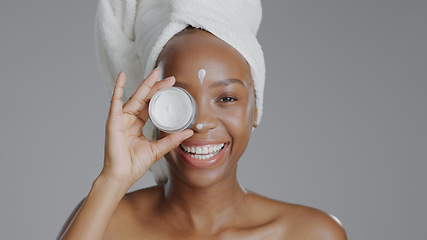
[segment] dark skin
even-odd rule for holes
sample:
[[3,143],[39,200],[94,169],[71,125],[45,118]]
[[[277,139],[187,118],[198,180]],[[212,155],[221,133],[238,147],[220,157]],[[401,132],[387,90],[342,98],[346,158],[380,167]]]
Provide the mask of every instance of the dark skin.
[[[116,206],[106,228],[104,239],[321,239],[347,239],[344,229],[328,215],[319,210],[299,205],[276,201],[245,190],[239,184],[236,177],[237,163],[247,146],[252,130],[256,125],[257,114],[254,89],[250,69],[246,61],[235,49],[211,34],[201,30],[190,29],[171,39],[160,55],[158,61],[163,67],[164,76],[174,76],[176,80],[173,85],[183,87],[196,99],[198,106],[198,118],[192,129],[195,134],[181,142],[187,144],[225,143],[224,155],[212,166],[201,168],[188,164],[177,146],[165,155],[170,167],[171,176],[166,184],[125,194]],[[202,85],[197,76],[199,69],[206,69],[206,76]],[[159,131],[160,138],[165,139],[170,135]],[[204,126],[200,129],[196,128],[197,123]]]

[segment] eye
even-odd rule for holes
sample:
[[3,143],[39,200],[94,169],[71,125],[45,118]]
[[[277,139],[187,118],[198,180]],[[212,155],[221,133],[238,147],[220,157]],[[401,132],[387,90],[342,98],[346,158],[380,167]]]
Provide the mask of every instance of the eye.
[[232,97],[226,96],[228,97],[224,97],[220,99],[220,102],[230,102],[237,101],[237,99]]

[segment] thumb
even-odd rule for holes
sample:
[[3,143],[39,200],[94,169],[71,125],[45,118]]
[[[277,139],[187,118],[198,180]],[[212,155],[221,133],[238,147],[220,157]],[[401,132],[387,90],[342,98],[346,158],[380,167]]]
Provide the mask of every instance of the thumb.
[[183,131],[182,132],[174,133],[153,143],[152,150],[153,148],[154,155],[156,159],[154,160],[156,161],[173,149],[179,146],[180,143],[186,139],[192,136],[194,133],[191,129],[187,129]]

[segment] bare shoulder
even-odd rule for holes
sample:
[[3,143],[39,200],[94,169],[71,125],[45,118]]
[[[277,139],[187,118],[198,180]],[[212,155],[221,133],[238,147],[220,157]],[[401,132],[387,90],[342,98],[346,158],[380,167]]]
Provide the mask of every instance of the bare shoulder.
[[124,196],[116,208],[105,233],[105,239],[133,239],[144,230],[140,227],[145,225],[142,219],[151,219],[156,213],[154,212],[156,203],[158,202],[158,198],[162,195],[161,187],[157,186],[149,188],[143,189],[128,193]]
[[254,196],[252,198],[264,209],[262,214],[267,214],[269,219],[273,219],[271,226],[280,232],[283,239],[296,239],[343,240],[347,239],[345,231],[341,223],[337,218],[318,209],[306,206],[273,200],[254,193],[250,193]]
[[116,209],[113,217],[118,217],[123,216],[127,218],[132,217],[139,217],[136,215],[138,213],[146,216],[150,214],[153,209],[155,209],[155,206],[163,195],[163,186],[154,186],[147,188],[141,189],[136,191],[127,193],[120,202]]
[[[159,199],[163,197],[163,186],[161,185],[158,185],[147,188],[140,189],[136,191],[127,193],[123,199],[123,205],[134,210],[138,210],[144,212],[147,210],[153,209],[153,205],[155,205],[158,203]],[[139,208],[137,209],[134,208]]]
[[292,229],[289,233],[293,235],[297,236],[302,239],[317,239],[321,240],[325,239],[332,240],[345,240],[347,239],[345,231],[343,227],[339,221],[334,217],[318,209],[313,208],[305,206],[292,204],[292,211],[289,211],[291,214],[287,216],[286,215],[282,216],[284,223],[291,225]]

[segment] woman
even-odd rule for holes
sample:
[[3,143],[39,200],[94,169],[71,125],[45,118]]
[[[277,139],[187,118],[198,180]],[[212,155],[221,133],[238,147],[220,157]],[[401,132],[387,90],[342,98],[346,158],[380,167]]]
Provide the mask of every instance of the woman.
[[[313,208],[272,200],[245,190],[240,185],[236,177],[237,163],[246,148],[252,131],[259,123],[262,107],[262,70],[240,45],[217,32],[214,28],[195,26],[206,30],[195,28],[183,21],[187,26],[171,36],[161,48],[160,54],[147,54],[155,57],[155,68],[124,104],[123,96],[126,92],[127,78],[138,74],[135,66],[128,69],[131,74],[120,73],[115,82],[106,129],[105,153],[103,170],[94,182],[91,191],[66,224],[67,228],[60,239],[341,239],[347,239],[341,226],[326,214]],[[149,123],[148,104],[152,96],[159,90],[171,86],[183,87],[195,98],[198,108],[197,122],[190,129],[171,134],[155,131],[158,141],[150,141],[141,133],[144,125]],[[131,186],[149,170],[150,166],[164,156],[168,164],[168,175],[156,178],[165,182],[150,188],[126,193]],[[214,4],[203,1],[187,1],[176,1],[171,5],[179,13],[180,8],[194,9],[192,5],[185,7],[188,2],[215,10],[227,1],[219,1]],[[134,9],[147,9],[159,7],[162,1],[155,1],[151,5],[139,6]],[[137,58],[126,56],[132,59],[138,59],[150,69],[150,63],[143,60],[144,53],[139,53]],[[129,0],[108,6],[116,10],[122,3],[129,10]],[[241,1],[226,3],[236,10]],[[197,76],[202,68],[206,74],[202,80]],[[136,23],[134,40],[138,42]],[[106,9],[101,0],[99,9]],[[161,75],[168,78],[157,82]],[[255,7],[260,9],[260,5],[250,1]],[[209,151],[202,153],[197,148]],[[190,14],[184,11],[183,16]]]

